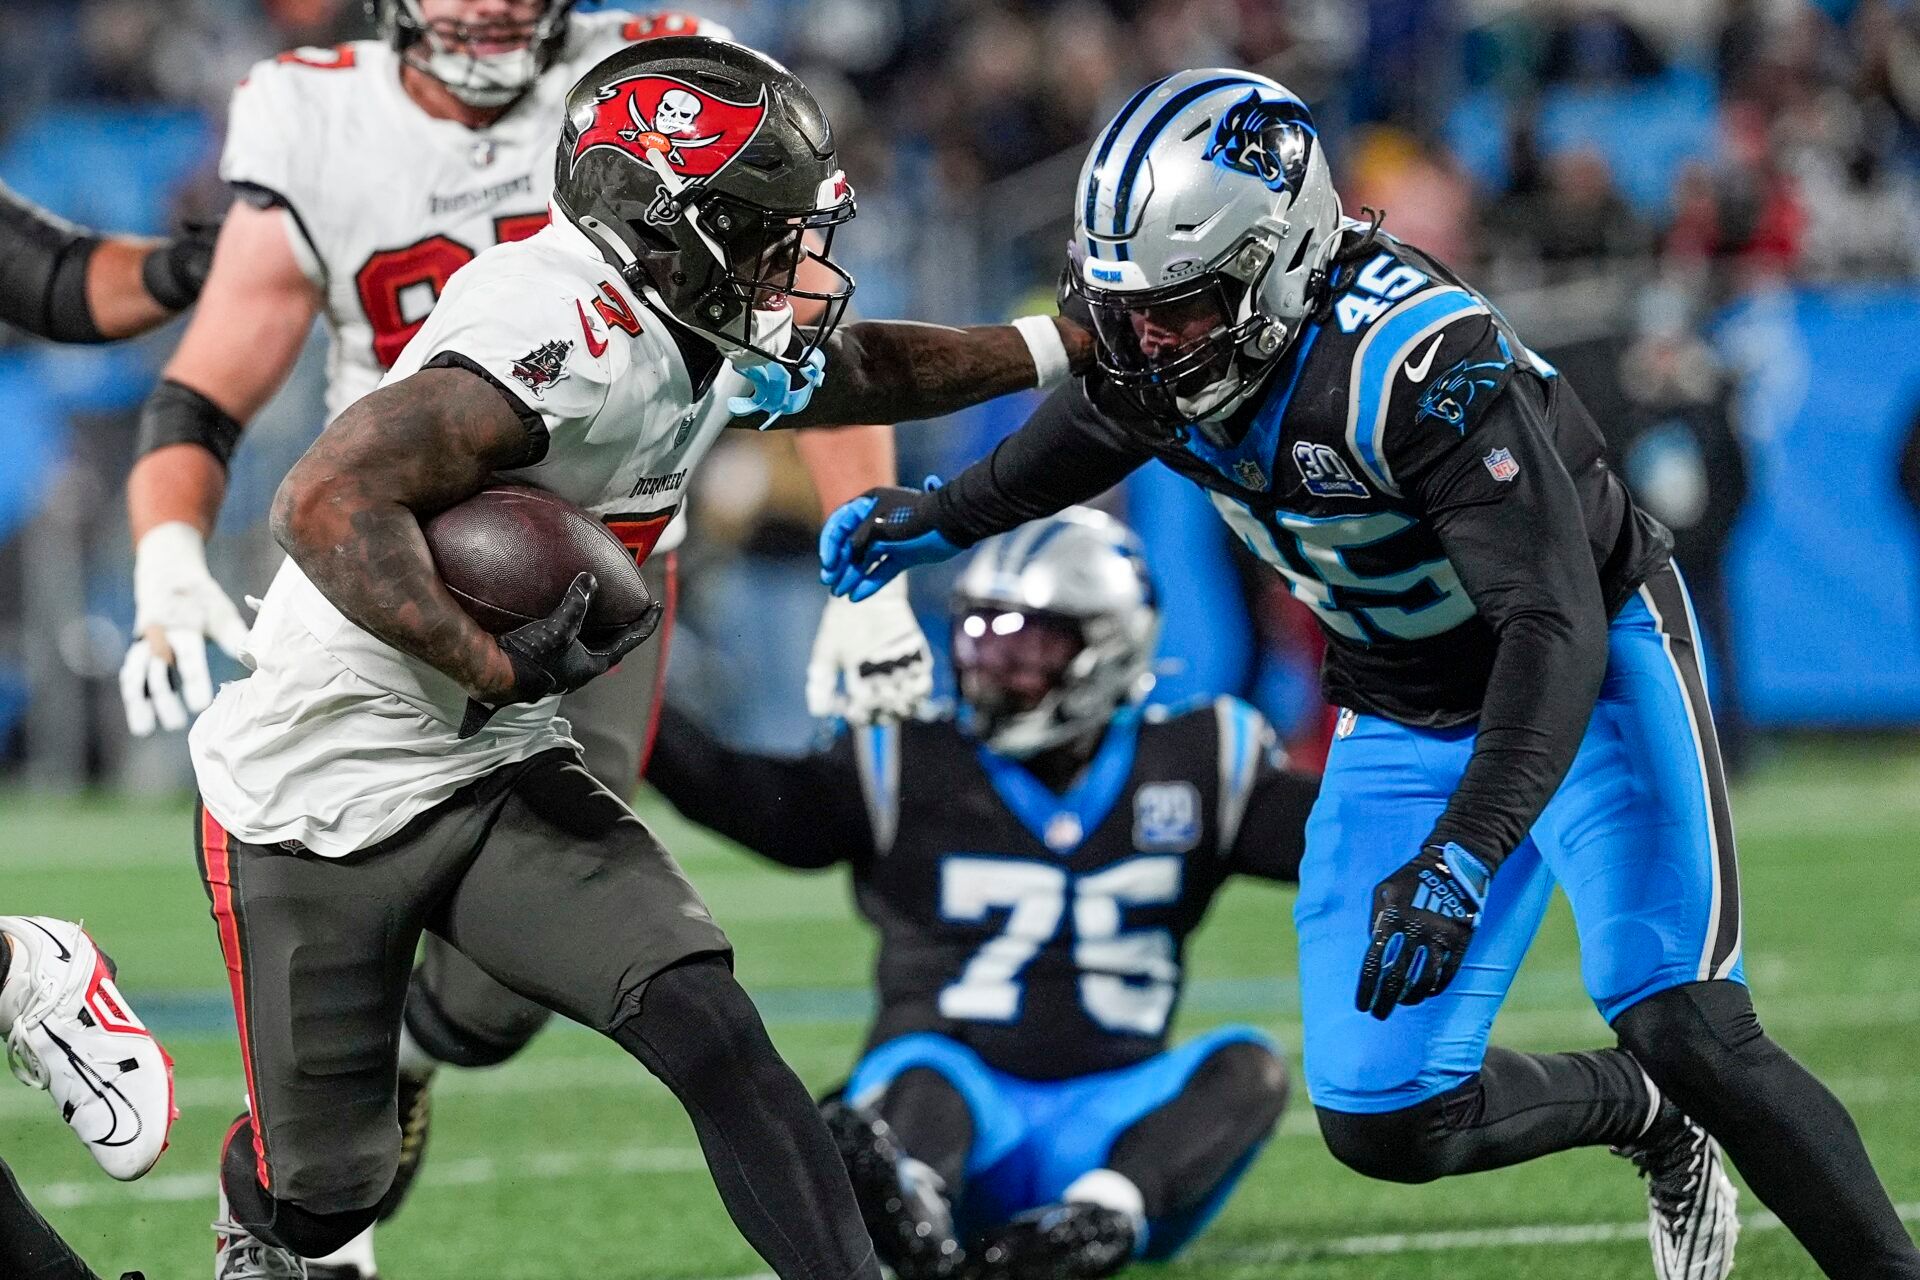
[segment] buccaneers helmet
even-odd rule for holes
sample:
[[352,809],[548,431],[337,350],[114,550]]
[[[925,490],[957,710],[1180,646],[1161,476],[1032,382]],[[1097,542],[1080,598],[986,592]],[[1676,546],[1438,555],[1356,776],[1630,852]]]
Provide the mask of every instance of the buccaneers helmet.
[[[701,36],[669,36],[623,49],[594,67],[571,90],[556,162],[554,204],[651,303],[722,349],[798,369],[839,322],[855,286],[850,276],[826,259],[835,227],[855,216],[854,193],[837,165],[830,125],[812,94],[789,70],[761,54],[729,41]],[[797,280],[803,263],[819,263],[834,282],[825,290],[800,289]],[[818,318],[797,333],[788,301],[799,297],[820,303]]]

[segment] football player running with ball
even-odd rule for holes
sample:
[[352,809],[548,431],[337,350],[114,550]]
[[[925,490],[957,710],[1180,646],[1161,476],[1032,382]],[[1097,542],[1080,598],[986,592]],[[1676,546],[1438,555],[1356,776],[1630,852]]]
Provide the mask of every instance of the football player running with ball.
[[[206,297],[145,408],[128,501],[135,557],[136,635],[120,674],[129,725],[135,734],[183,728],[212,698],[206,641],[237,655],[248,624],[206,567],[205,548],[225,493],[227,462],[245,426],[287,379],[317,314],[330,330],[327,407],[330,418],[372,390],[419,328],[454,272],[487,247],[524,238],[546,224],[564,94],[585,69],[631,42],[675,34],[726,35],[715,25],[683,14],[575,13],[572,0],[368,0],[383,38],[289,52],[255,66],[234,94],[220,173],[237,188]],[[381,1216],[395,1212],[420,1167],[430,1129],[429,1081],[439,1063],[482,1068],[510,1059],[545,1025],[547,1010],[506,990],[437,939],[428,938],[406,1013],[401,1100],[403,1166]],[[629,795],[645,759],[673,621],[676,555],[685,520],[658,527],[681,506],[685,477],[664,476],[612,513],[629,536],[657,539],[646,576],[666,610],[658,640],[567,701],[566,714],[590,772],[618,794]],[[865,718],[906,714],[931,688],[931,660],[902,588],[866,605],[834,600],[823,615],[808,678],[813,709]],[[889,426],[795,436],[826,510],[895,474]],[[655,110],[663,130],[689,128],[685,154],[713,155],[705,122],[668,94]],[[361,1240],[315,1272],[332,1280],[372,1280],[372,1242]],[[592,328],[572,341],[603,342],[609,302],[586,301]],[[830,272],[809,261],[802,286],[818,290]],[[796,317],[809,322],[818,304],[795,298]]]
[[[1141,89],[1100,135],[1080,176],[1069,282],[1098,332],[1098,369],[944,489],[869,494],[836,514],[822,540],[825,579],[857,599],[904,569],[1099,492],[1154,457],[1205,488],[1222,517],[1316,615],[1327,637],[1326,695],[1344,710],[1308,834],[1297,907],[1307,1083],[1329,1148],[1356,1171],[1405,1183],[1500,1167],[1572,1147],[1610,1144],[1648,1176],[1655,1273],[1665,1280],[1717,1280],[1731,1268],[1738,1221],[1721,1147],[1830,1277],[1920,1277],[1916,1253],[1842,1104],[1759,1027],[1744,979],[1734,834],[1689,604],[1660,529],[1603,463],[1600,433],[1571,388],[1527,348],[1495,308],[1429,254],[1342,215],[1307,108],[1274,81],[1232,70],[1183,72]],[[1621,1046],[1585,1053],[1527,1055],[1487,1045],[1490,1027],[1558,882],[1572,901],[1587,989]]]
[[782,864],[809,869],[850,862],[860,911],[880,932],[878,1016],[843,1095],[825,1108],[881,1256],[903,1280],[966,1276],[1029,1280],[1092,1280],[1139,1258],[1168,1259],[1207,1224],[1274,1128],[1286,1100],[1286,1069],[1267,1035],[1249,1026],[1224,1026],[1170,1048],[1167,1031],[1183,990],[1185,943],[1230,875],[1294,881],[1318,781],[1286,770],[1270,730],[1255,710],[1230,697],[1183,710],[1143,709],[1161,614],[1137,539],[1113,518],[1073,508],[982,545],[952,591],[953,650],[960,695],[958,718],[850,729],[825,752],[794,760],[726,749],[671,708],[647,777],[686,815]]
[[[843,1168],[817,1113],[731,974],[728,943],[690,884],[617,793],[590,775],[555,706],[646,639],[652,615],[597,652],[578,639],[592,581],[583,576],[549,617],[497,637],[480,628],[437,577],[419,521],[501,481],[539,486],[605,519],[692,469],[726,425],[833,425],[937,416],[1086,368],[1092,339],[1067,321],[961,330],[921,324],[839,323],[853,283],[806,246],[855,214],[826,119],[804,86],[779,65],[728,41],[679,35],[625,48],[589,71],[564,101],[550,226],[484,252],[456,275],[378,389],[340,413],[288,475],[274,501],[273,530],[287,554],[245,644],[253,675],[224,686],[188,736],[201,796],[199,856],[233,985],[251,1103],[224,1146],[219,1263],[223,1280],[294,1274],[368,1227],[392,1187],[401,1149],[395,1094],[408,966],[423,930],[443,940],[512,992],[607,1034],[668,1084],[686,1106],[735,1224],[782,1278],[875,1276],[877,1267]],[[696,136],[643,128],[666,108],[701,114]],[[621,521],[639,556],[651,551],[665,518]],[[826,270],[835,286],[818,292],[797,283],[807,270]],[[819,320],[799,326],[789,299],[813,301]]]

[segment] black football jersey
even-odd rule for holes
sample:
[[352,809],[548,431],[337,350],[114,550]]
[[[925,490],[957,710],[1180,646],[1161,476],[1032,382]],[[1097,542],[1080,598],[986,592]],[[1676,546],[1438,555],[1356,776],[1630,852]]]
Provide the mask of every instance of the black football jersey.
[[670,709],[647,776],[685,814],[776,860],[805,867],[852,862],[857,908],[881,934],[876,975],[880,1008],[868,1040],[873,1045],[913,1032],[936,1031],[968,1044],[995,1068],[1029,1079],[1057,1079],[1125,1067],[1162,1050],[1182,991],[1186,943],[1225,878],[1236,873],[1294,881],[1317,782],[1286,771],[1265,720],[1239,700],[1226,698],[1179,714],[1156,709],[1121,711],[1074,787],[1057,795],[1015,760],[993,754],[945,719],[849,730],[826,753],[786,762],[722,748]]
[[1461,790],[1486,796],[1484,804],[1450,806],[1446,837],[1497,860],[1525,834],[1572,759],[1604,670],[1607,620],[1669,553],[1668,533],[1637,507],[1605,461],[1602,435],[1569,385],[1527,347],[1491,303],[1433,257],[1388,236],[1351,229],[1325,298],[1253,397],[1224,423],[1190,427],[1181,438],[1132,427],[1118,398],[1092,379],[1055,393],[1019,431],[933,496],[935,524],[958,546],[1097,494],[1151,458],[1202,486],[1229,525],[1315,615],[1329,641],[1322,682],[1329,702],[1421,728],[1479,723],[1483,741],[1514,752],[1504,776],[1472,772]]

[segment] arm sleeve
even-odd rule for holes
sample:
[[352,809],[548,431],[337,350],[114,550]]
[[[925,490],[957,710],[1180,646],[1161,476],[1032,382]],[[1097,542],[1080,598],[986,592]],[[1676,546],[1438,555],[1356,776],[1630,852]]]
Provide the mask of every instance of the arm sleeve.
[[841,733],[829,750],[800,758],[761,755],[726,747],[685,714],[666,704],[645,777],[684,816],[784,866],[807,869],[825,868],[841,861],[865,862],[872,853],[872,840],[849,734]]
[[86,273],[98,238],[36,206],[0,184],[0,319],[35,335],[60,342],[85,343],[102,341],[86,299]]
[[1123,430],[1108,419],[1088,400],[1083,378],[1053,392],[1018,430],[935,494],[935,522],[939,532],[957,547],[967,547],[987,537],[1099,495],[1120,482],[1148,457],[1147,451],[1127,438]]
[[1568,770],[1584,735],[1606,669],[1609,622],[1576,488],[1553,445],[1546,383],[1530,374],[1508,378],[1459,423],[1415,423],[1407,458],[1397,468],[1411,499],[1424,510],[1480,617],[1491,626],[1497,639],[1475,746],[1464,775],[1429,838],[1436,843],[1454,841],[1496,866],[1529,831]]

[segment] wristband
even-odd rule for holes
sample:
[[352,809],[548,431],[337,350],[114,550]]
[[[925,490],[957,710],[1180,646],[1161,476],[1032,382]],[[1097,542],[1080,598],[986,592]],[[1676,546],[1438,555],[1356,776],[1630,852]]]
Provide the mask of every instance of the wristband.
[[1071,372],[1070,360],[1053,318],[1045,316],[1023,316],[1011,322],[1025,342],[1035,364],[1037,375],[1037,387],[1042,390],[1051,390],[1067,380]]
[[151,394],[142,408],[136,439],[136,458],[168,445],[187,443],[203,447],[225,468],[241,433],[241,424],[200,393],[172,379],[165,379]]

